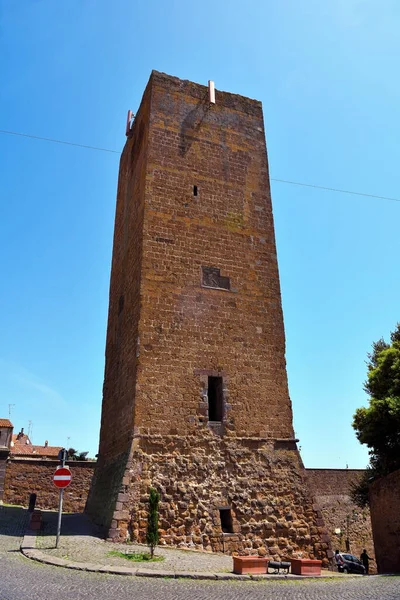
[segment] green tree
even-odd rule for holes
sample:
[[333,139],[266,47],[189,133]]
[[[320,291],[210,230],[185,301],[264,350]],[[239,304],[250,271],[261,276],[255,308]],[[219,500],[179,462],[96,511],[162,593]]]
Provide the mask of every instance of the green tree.
[[400,468],[400,324],[397,324],[395,331],[391,333],[391,344],[387,343],[382,339],[372,344],[372,351],[368,356],[368,373],[364,388],[370,397],[368,406],[357,409],[353,419],[353,424],[358,440],[369,447],[370,463],[362,479],[352,490],[352,497],[358,504],[363,505],[368,504],[368,489],[371,481]]
[[146,537],[146,541],[150,549],[151,559],[154,555],[154,550],[157,545],[159,541],[158,521],[159,519],[159,509],[160,495],[158,491],[154,488],[150,488],[149,501],[149,509],[147,527]]
[[68,454],[68,460],[80,461],[84,461],[88,460],[87,456],[89,452],[79,452],[73,448],[69,448],[67,452]]

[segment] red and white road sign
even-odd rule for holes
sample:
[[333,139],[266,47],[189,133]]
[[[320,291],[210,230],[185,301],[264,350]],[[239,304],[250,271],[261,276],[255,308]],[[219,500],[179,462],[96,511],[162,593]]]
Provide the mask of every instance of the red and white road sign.
[[62,488],[66,488],[71,482],[72,477],[70,469],[67,467],[59,467],[55,472],[53,478],[53,482],[55,486],[62,489]]

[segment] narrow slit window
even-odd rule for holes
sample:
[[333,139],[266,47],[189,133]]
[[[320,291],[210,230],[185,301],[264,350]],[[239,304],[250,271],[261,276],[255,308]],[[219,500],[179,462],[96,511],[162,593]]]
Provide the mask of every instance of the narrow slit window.
[[193,195],[196,197],[198,194],[198,189],[197,185],[194,185],[193,188]]
[[119,316],[122,312],[124,307],[124,297],[122,294],[119,298],[118,309],[118,314]]
[[217,422],[221,422],[223,419],[223,386],[222,377],[218,377],[208,376],[208,405],[209,421]]
[[231,509],[227,508],[225,509],[219,509],[222,532],[225,533],[233,533],[233,525]]

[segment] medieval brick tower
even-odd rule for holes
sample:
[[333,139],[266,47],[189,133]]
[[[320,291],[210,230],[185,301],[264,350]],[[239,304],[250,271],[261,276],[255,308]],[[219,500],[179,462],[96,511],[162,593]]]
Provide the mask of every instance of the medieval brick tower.
[[158,488],[162,496],[160,522],[162,543],[228,551],[247,549],[265,555],[287,555],[300,549],[311,557],[321,545],[321,532],[304,484],[303,469],[294,438],[286,372],[284,332],[262,109],[260,102],[229,93],[216,91],[216,103],[211,105],[206,87],[153,71],[127,139],[120,163],[111,278],[99,459],[86,511],[107,529],[110,538],[144,540],[149,486]]

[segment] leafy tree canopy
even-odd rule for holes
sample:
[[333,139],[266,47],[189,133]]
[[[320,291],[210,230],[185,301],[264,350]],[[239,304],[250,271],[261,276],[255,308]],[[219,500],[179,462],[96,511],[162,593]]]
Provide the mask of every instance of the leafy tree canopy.
[[88,460],[87,456],[89,452],[79,452],[73,448],[69,448],[67,452],[68,452],[68,460],[84,461]]
[[357,409],[353,419],[353,427],[360,442],[368,446],[370,457],[370,464],[361,483],[354,488],[352,496],[360,504],[367,504],[368,486],[372,480],[389,473],[400,468],[400,322],[391,336],[391,344],[387,343],[382,339],[377,342],[373,343],[372,351],[368,356],[367,366],[368,370],[367,380],[364,385],[365,391],[370,395],[369,406]]

